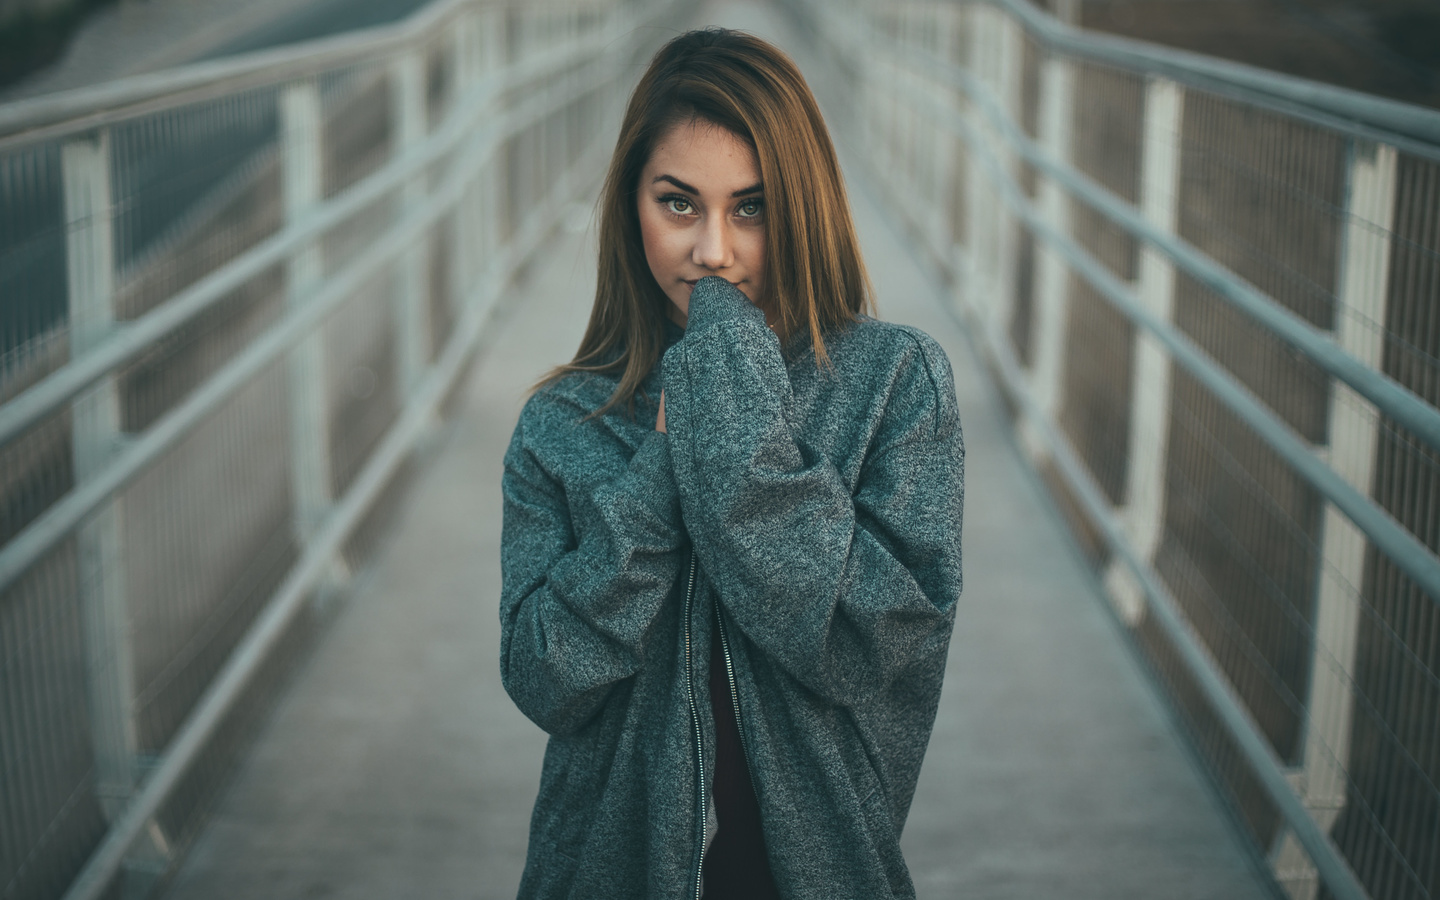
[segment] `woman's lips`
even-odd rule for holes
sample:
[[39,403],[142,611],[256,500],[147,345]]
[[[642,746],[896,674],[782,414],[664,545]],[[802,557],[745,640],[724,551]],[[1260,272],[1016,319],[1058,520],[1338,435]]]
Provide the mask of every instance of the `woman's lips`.
[[[692,288],[697,284],[699,279],[682,279],[682,281]],[[727,280],[727,282],[738,288],[740,282],[732,282]],[[704,276],[708,278],[712,276]]]

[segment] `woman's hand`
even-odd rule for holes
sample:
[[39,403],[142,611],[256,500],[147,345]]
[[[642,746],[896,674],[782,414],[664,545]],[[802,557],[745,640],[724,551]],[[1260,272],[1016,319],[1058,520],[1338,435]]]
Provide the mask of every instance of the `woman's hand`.
[[664,402],[664,389],[660,395],[659,407],[655,426],[655,430],[662,433],[666,433]]

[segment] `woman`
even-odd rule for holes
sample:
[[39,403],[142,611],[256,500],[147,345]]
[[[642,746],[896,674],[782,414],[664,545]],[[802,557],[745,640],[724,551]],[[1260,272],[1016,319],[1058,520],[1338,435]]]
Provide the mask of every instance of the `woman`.
[[601,200],[599,281],[588,329],[573,361],[550,375],[523,409],[507,454],[504,475],[502,676],[519,708],[551,735],[532,823],[521,897],[885,898],[914,896],[898,844],[933,721],[959,589],[963,450],[951,372],[942,350],[922,332],[869,319],[866,280],[833,147],[812,95],[793,63],[772,46],[741,32],[711,30],[682,34],[659,51],[631,98]]

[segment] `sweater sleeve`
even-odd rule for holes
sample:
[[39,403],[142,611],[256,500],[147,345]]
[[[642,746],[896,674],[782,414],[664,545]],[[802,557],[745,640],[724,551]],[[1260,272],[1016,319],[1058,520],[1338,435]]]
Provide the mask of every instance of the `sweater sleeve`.
[[918,347],[885,399],[886,426],[868,453],[853,494],[829,459],[797,441],[789,422],[790,384],[778,342],[758,310],[723,279],[707,278],[692,291],[688,334],[667,353],[664,363],[667,425],[683,517],[702,569],[719,593],[719,601],[747,637],[765,654],[803,684],[832,701],[845,704],[887,686],[921,658],[944,651],[961,583],[960,535],[962,523],[964,450],[948,365]]
[[[544,468],[531,442],[541,436],[527,434],[527,417],[522,415],[507,453],[502,481],[504,516],[502,537],[501,662],[503,684],[515,703],[532,721],[551,734],[566,734],[580,727],[598,710],[616,684],[633,675],[640,667],[649,630],[678,576],[684,537],[666,435],[658,432],[647,436],[628,464],[585,497],[567,496],[566,486]],[[591,511],[578,542],[571,511],[578,507]]]

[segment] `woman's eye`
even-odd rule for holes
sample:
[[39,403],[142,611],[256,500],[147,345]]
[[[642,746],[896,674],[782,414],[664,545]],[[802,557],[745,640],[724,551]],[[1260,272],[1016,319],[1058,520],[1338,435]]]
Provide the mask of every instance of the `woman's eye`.
[[687,198],[675,196],[661,198],[661,202],[669,212],[679,215],[688,215],[692,209],[692,205]]
[[763,201],[753,199],[744,201],[737,209],[737,213],[743,218],[755,218],[760,216],[763,210]]

